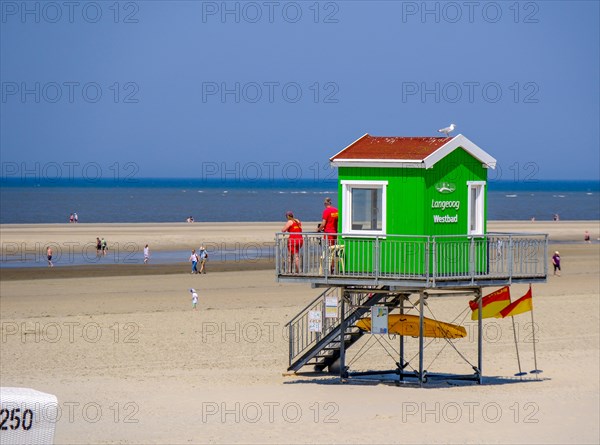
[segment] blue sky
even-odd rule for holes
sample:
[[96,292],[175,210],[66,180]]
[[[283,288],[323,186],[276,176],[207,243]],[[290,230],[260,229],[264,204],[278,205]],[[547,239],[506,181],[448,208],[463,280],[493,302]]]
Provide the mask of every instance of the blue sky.
[[564,1],[516,2],[395,2],[391,1],[273,2],[130,1],[116,2],[18,2],[1,0],[0,74],[2,85],[0,137],[3,177],[35,172],[42,175],[230,178],[285,177],[323,178],[329,176],[328,158],[365,133],[388,136],[437,136],[437,130],[449,124],[498,159],[499,170],[491,174],[494,179],[598,179],[600,174],[599,3]]

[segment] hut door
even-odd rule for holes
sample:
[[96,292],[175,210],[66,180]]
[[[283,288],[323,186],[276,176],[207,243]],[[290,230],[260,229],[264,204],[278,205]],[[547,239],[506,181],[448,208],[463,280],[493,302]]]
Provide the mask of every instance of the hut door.
[[485,192],[484,194],[485,181],[470,181],[467,183],[468,187],[468,235],[483,235],[485,217],[484,213],[485,207],[484,202]]

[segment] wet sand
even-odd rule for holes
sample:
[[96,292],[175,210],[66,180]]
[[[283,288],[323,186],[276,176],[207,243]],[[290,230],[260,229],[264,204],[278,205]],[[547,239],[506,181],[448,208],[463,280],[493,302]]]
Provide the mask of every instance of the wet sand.
[[[119,264],[97,265],[59,266],[54,267],[0,268],[0,281],[52,279],[79,278],[133,276],[166,275],[190,273],[190,263],[180,263],[158,264]],[[274,259],[259,259],[236,261],[209,261],[206,266],[206,270],[210,273],[220,272],[254,270],[274,270],[275,266]]]

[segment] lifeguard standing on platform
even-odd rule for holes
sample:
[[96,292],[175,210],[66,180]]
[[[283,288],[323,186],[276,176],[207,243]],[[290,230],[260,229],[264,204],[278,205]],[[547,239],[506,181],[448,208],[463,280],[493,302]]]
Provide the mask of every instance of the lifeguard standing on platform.
[[303,244],[301,221],[295,218],[293,212],[289,211],[286,214],[287,222],[285,226],[283,227],[282,232],[289,232],[290,234],[288,241],[288,263],[290,268],[290,272],[292,272],[294,268],[291,264],[295,264],[295,272],[300,274],[300,249]]
[[[325,246],[333,246],[337,243],[338,220],[338,209],[332,206],[331,198],[326,197],[324,201],[325,208],[322,215],[322,222],[318,227],[318,231],[326,233],[324,237],[326,242]],[[332,254],[330,269],[333,274],[335,266],[335,256]]]
[[322,221],[317,230],[325,233],[325,238],[328,245],[332,245],[336,243],[338,227],[338,209],[332,206],[331,198],[327,197],[324,202],[325,208],[322,215]]

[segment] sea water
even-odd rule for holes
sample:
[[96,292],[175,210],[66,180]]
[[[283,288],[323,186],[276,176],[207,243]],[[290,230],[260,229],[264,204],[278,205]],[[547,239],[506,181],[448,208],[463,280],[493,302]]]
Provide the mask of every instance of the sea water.
[[[321,217],[323,198],[329,195],[335,203],[338,198],[337,181],[290,181],[282,180],[246,182],[238,181],[225,182],[188,179],[136,179],[135,182],[91,181],[78,180],[40,183],[35,181],[0,180],[0,224],[38,223],[68,223],[70,213],[77,212],[80,223],[183,222],[191,216],[197,221],[211,222],[270,221],[285,221],[285,212],[291,210],[302,221],[319,221]],[[564,220],[600,220],[600,187],[598,181],[540,181],[525,182],[488,181],[488,220],[551,220],[556,213]]]

